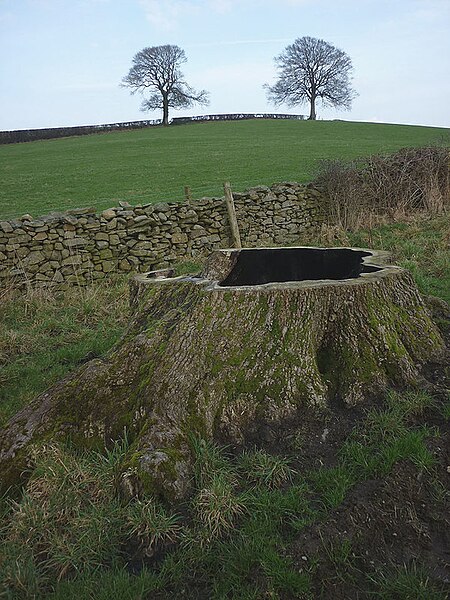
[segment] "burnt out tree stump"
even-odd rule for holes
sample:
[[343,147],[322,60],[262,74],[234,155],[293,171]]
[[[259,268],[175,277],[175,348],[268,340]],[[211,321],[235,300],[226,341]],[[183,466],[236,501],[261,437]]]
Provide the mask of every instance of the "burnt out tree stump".
[[202,273],[196,277],[171,277],[159,272],[136,276],[131,283],[132,320],[123,338],[105,358],[93,360],[34,400],[11,420],[0,437],[0,464],[6,485],[16,483],[27,462],[29,444],[69,435],[77,446],[101,449],[106,444],[123,436],[125,429],[132,445],[118,479],[122,489],[133,495],[144,489],[174,502],[188,494],[192,475],[191,434],[240,446],[259,429],[300,416],[304,410],[325,410],[336,399],[348,407],[361,403],[376,390],[389,385],[410,385],[418,382],[421,364],[440,357],[445,346],[408,272],[396,266],[385,265],[386,253],[357,249],[279,248],[267,249],[222,250],[214,252]]

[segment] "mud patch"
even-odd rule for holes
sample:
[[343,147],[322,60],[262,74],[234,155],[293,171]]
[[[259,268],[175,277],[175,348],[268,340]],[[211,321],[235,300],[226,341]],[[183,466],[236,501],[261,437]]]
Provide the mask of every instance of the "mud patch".
[[293,560],[298,570],[312,573],[315,598],[340,600],[373,598],[375,588],[371,578],[381,573],[387,576],[398,569],[422,567],[437,588],[450,590],[450,530],[448,496],[449,475],[446,470],[449,460],[449,435],[434,440],[432,449],[438,461],[435,472],[429,473],[421,471],[410,462],[404,461],[396,464],[391,474],[384,478],[368,480],[355,485],[343,503],[331,513],[325,522],[311,526],[300,533],[287,549],[287,553]]

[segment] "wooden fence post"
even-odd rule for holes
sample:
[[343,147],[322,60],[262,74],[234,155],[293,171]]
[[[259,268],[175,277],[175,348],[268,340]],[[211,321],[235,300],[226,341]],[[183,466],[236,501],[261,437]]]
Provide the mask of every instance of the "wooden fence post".
[[189,203],[192,199],[192,195],[190,186],[185,186],[184,189],[185,198]]
[[239,229],[233,197],[230,182],[225,182],[223,185],[225,197],[225,200],[227,208],[231,231],[232,247],[237,248],[242,248]]

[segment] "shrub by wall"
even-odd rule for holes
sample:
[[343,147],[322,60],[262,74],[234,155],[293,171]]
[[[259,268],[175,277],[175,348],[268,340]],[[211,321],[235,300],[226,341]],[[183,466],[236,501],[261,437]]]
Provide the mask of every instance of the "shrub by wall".
[[[205,255],[214,248],[230,246],[230,232],[224,198],[204,198],[196,201],[180,203],[174,202],[131,206],[123,201],[119,207],[107,209],[99,214],[92,208],[75,209],[60,213],[54,213],[35,219],[27,214],[17,220],[0,221],[0,285],[10,282],[28,282],[34,285],[50,285],[83,284],[89,281],[102,278],[113,272],[147,271],[167,267],[181,259]],[[267,187],[255,187],[245,193],[233,193],[243,246],[247,247],[300,244],[302,232],[322,222],[321,195],[315,188],[294,183],[282,183]]]
[[375,155],[350,162],[328,161],[323,164],[315,183],[323,191],[328,203],[327,210],[329,223],[346,229],[355,229],[367,222],[369,217],[386,216],[393,217],[406,215],[421,211],[433,214],[439,214],[450,207],[450,149],[445,147],[433,146],[434,147],[405,148],[387,156]]

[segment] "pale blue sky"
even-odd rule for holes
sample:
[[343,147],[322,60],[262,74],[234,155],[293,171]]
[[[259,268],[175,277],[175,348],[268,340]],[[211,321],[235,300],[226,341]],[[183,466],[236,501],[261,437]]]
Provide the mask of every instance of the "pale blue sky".
[[[210,90],[211,105],[177,112],[172,115],[232,112],[267,112],[276,110],[267,103],[263,83],[274,83],[276,74],[273,58],[298,37],[308,36],[321,38],[347,52],[354,64],[354,86],[359,95],[350,111],[318,108],[318,118],[450,126],[450,0],[0,0],[0,130],[114,122],[159,117],[159,113],[141,113],[139,95],[132,96],[118,85],[130,68],[133,55],[146,46],[177,44],[185,50],[189,61],[183,68],[187,80],[193,87]],[[281,107],[275,111],[308,114],[306,105],[292,109]]]

